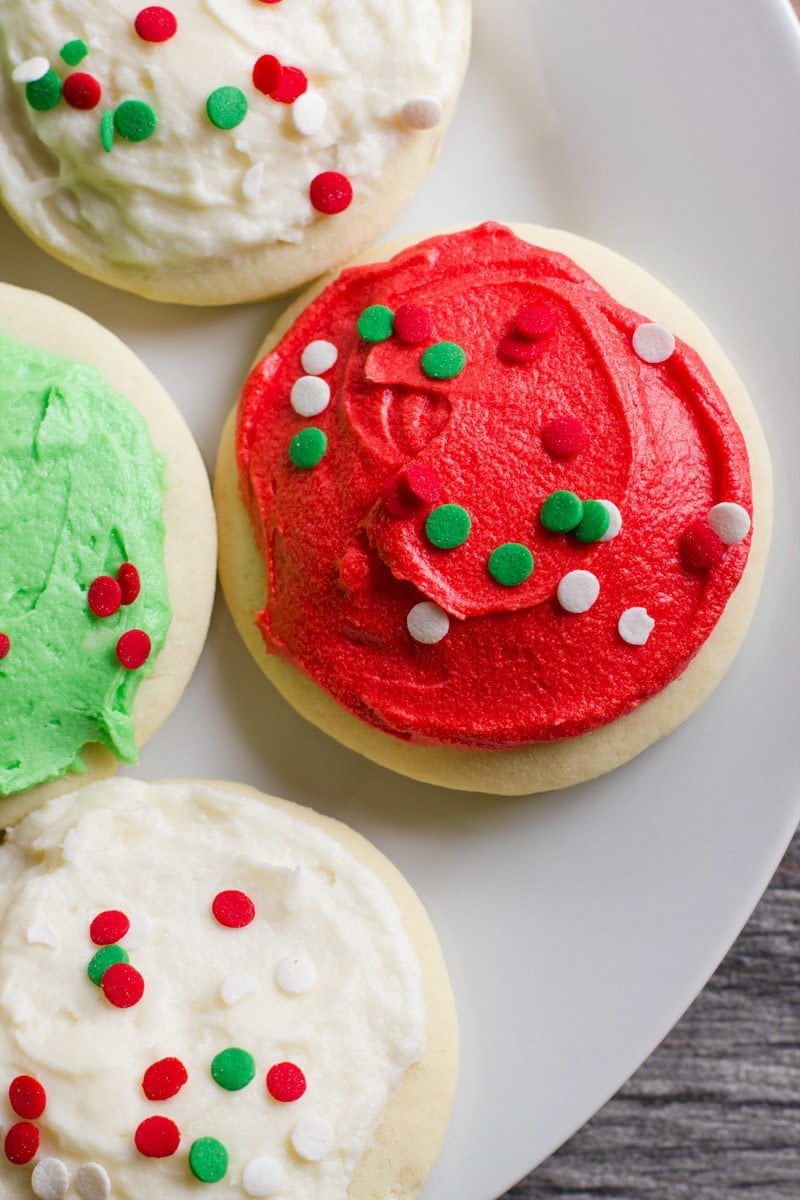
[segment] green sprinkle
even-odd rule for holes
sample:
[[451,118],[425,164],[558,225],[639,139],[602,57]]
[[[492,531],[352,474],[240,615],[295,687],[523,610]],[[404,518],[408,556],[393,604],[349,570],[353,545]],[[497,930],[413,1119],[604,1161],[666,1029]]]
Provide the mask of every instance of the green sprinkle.
[[78,38],[68,41],[62,48],[60,52],[61,57],[69,66],[74,66],[81,62],[89,53],[89,49],[86,43],[83,39]]
[[438,379],[449,379],[454,377],[462,371],[466,363],[466,355],[463,349],[455,343],[445,341],[436,343],[427,348],[422,355],[420,363],[422,370],[429,378]]
[[129,957],[125,950],[117,944],[111,944],[103,947],[95,953],[88,965],[87,973],[92,983],[99,987],[106,970],[113,965],[119,963],[129,963]]
[[582,501],[575,493],[567,490],[557,490],[549,495],[542,505],[540,512],[540,519],[543,526],[551,532],[560,533],[568,532],[576,528],[582,519],[584,508]]
[[310,426],[302,430],[292,438],[289,447],[289,456],[292,463],[300,469],[309,469],[315,467],[321,460],[327,449],[327,435],[317,427]]
[[435,546],[441,549],[449,549],[462,545],[468,538],[471,527],[471,519],[469,513],[462,506],[455,504],[444,504],[433,509],[426,520],[425,531],[428,540]]
[[517,586],[529,578],[534,568],[534,559],[532,554],[526,546],[519,543],[510,542],[498,546],[489,557],[488,564],[489,573],[496,582],[507,587]]
[[236,1091],[240,1090],[249,1084],[255,1076],[255,1062],[253,1056],[243,1049],[231,1047],[216,1055],[211,1065],[211,1073],[212,1077],[218,1085],[228,1091]]
[[608,509],[598,500],[588,500],[583,503],[583,516],[575,531],[575,536],[580,542],[589,543],[600,540],[607,531],[610,523],[610,515]]
[[109,154],[113,148],[115,125],[115,116],[113,110],[108,109],[102,114],[100,122],[100,138],[103,149]]
[[224,130],[235,128],[243,121],[248,109],[248,104],[246,96],[239,88],[232,86],[224,86],[214,90],[209,96],[206,102],[206,111],[211,122],[217,127]]
[[158,122],[156,114],[152,107],[144,101],[136,100],[126,100],[121,103],[114,113],[114,127],[121,137],[130,142],[139,142],[147,139],[155,132]]
[[189,1153],[189,1163],[191,1171],[198,1180],[209,1183],[217,1182],[225,1176],[228,1166],[228,1153],[224,1145],[214,1137],[204,1137],[192,1142]]
[[362,339],[371,343],[379,343],[387,340],[392,336],[394,315],[391,309],[383,305],[378,304],[369,306],[362,311],[357,322],[357,332]]
[[31,107],[38,111],[48,111],[55,107],[61,98],[62,90],[61,80],[51,67],[40,79],[26,83],[25,89],[26,98]]

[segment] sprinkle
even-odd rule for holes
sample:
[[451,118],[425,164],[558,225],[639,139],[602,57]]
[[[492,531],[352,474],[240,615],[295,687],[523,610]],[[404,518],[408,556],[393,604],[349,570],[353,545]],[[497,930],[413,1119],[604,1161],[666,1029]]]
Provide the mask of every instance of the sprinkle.
[[298,415],[309,418],[318,415],[326,409],[330,403],[331,391],[329,384],[318,376],[310,375],[305,375],[296,380],[291,390],[290,397],[291,406]]
[[212,902],[211,909],[213,915],[219,924],[228,928],[242,928],[250,924],[255,917],[256,912],[254,902],[244,893],[237,890],[226,890],[217,894]]
[[463,349],[458,344],[448,341],[436,342],[427,348],[422,355],[420,362],[421,369],[430,379],[445,380],[455,377],[463,370],[466,363],[466,355]]
[[607,509],[609,516],[609,525],[607,531],[597,540],[601,542],[610,541],[618,535],[622,526],[622,518],[621,513],[617,505],[608,500],[603,499],[596,502],[602,505]]
[[260,1198],[273,1196],[282,1186],[285,1178],[283,1167],[276,1159],[266,1155],[252,1159],[246,1164],[242,1176],[242,1187],[247,1196]]
[[24,1165],[31,1161],[38,1152],[40,1140],[39,1130],[36,1126],[27,1122],[20,1122],[11,1126],[6,1134],[4,1144],[4,1150],[7,1160],[16,1165]]
[[294,995],[304,994],[312,988],[316,981],[316,970],[313,963],[303,958],[290,956],[285,958],[277,965],[274,976],[276,984],[285,992]]
[[134,21],[134,27],[138,35],[142,40],[153,43],[162,43],[173,37],[177,31],[177,19],[171,11],[161,6],[150,6],[140,11]]
[[718,564],[722,559],[726,550],[726,545],[714,530],[702,520],[696,520],[683,532],[679,543],[680,555],[683,563],[688,569],[696,571],[705,571]]
[[362,339],[371,343],[379,343],[387,340],[392,336],[394,315],[392,310],[384,305],[377,304],[369,306],[362,311],[357,321],[357,332]]
[[552,333],[555,328],[556,320],[553,311],[547,306],[540,304],[523,306],[518,312],[514,320],[515,331],[522,337],[531,340],[536,340],[547,336]]
[[76,110],[90,110],[96,107],[100,101],[102,93],[101,85],[93,75],[83,72],[73,72],[63,81],[63,95],[67,104]]
[[537,343],[528,339],[524,339],[514,334],[510,334],[503,337],[498,346],[498,354],[509,361],[520,364],[529,364],[539,357],[541,350]]
[[498,546],[489,557],[487,564],[488,570],[493,579],[499,584],[506,587],[517,586],[528,579],[534,568],[534,558],[527,546],[519,543],[510,542]]
[[655,323],[644,323],[637,327],[632,336],[633,349],[640,359],[651,364],[656,364],[665,361],[673,354],[675,347],[675,339],[671,331],[662,325]]
[[429,513],[425,525],[425,535],[433,545],[441,549],[449,549],[457,547],[465,543],[469,535],[471,527],[471,516],[461,505],[451,503],[438,506]]
[[120,584],[117,580],[109,576],[98,576],[89,587],[87,598],[89,607],[96,616],[104,618],[114,615],[119,609],[122,602],[122,593]]
[[439,100],[430,96],[421,96],[412,98],[405,102],[401,109],[400,116],[402,122],[406,127],[416,130],[426,130],[434,127],[441,122],[443,115],[443,106]]
[[713,506],[708,513],[708,524],[726,546],[740,543],[748,534],[751,523],[749,513],[740,505],[733,502],[722,502]]
[[141,585],[139,571],[132,562],[124,562],[120,567],[117,573],[117,580],[121,589],[121,603],[126,606],[132,604],[138,597]]
[[293,1063],[284,1061],[271,1067],[267,1074],[266,1081],[267,1090],[275,1100],[286,1103],[294,1101],[300,1098],[306,1090],[306,1079],[301,1069]]
[[64,62],[71,66],[76,66],[88,55],[89,49],[86,43],[83,39],[78,38],[68,41],[61,49],[60,56]]
[[581,421],[576,418],[567,417],[553,419],[545,425],[542,431],[542,438],[546,450],[556,458],[570,458],[585,448],[589,440],[587,431]]
[[210,1070],[212,1078],[222,1088],[228,1091],[239,1091],[249,1084],[255,1076],[255,1062],[253,1056],[245,1050],[235,1047],[230,1047],[216,1055],[212,1062]]
[[427,340],[432,336],[433,328],[433,321],[428,311],[417,305],[409,303],[400,306],[394,316],[394,332],[400,341],[406,344],[417,344]]
[[129,962],[129,958],[125,950],[117,945],[109,945],[96,952],[88,964],[87,971],[88,976],[92,983],[100,987],[106,971],[116,964],[124,964]]
[[407,615],[406,622],[409,633],[414,640],[423,644],[432,645],[441,641],[449,633],[450,623],[448,614],[438,605],[431,601],[424,601],[414,605]]
[[299,68],[291,66],[284,66],[278,83],[270,92],[271,98],[284,104],[292,104],[307,91],[308,81],[304,72]]
[[311,204],[319,212],[329,215],[337,214],[348,208],[353,198],[353,190],[349,179],[343,174],[333,171],[327,171],[319,174],[312,179],[309,190]]
[[183,1063],[177,1057],[167,1057],[151,1064],[146,1070],[143,1077],[141,1087],[148,1100],[157,1101],[168,1099],[176,1095],[188,1080],[188,1073]]
[[252,73],[252,81],[257,90],[270,97],[274,90],[280,84],[283,68],[278,58],[273,55],[266,54],[259,57],[254,65]]
[[109,1200],[111,1193],[111,1183],[107,1171],[98,1163],[91,1162],[82,1165],[78,1170],[75,1177],[75,1188],[81,1200]]
[[122,102],[114,113],[114,128],[124,140],[135,143],[148,139],[155,131],[158,124],[156,113],[150,105],[143,101],[131,99]]
[[100,138],[103,149],[108,153],[113,149],[115,125],[115,116],[113,110],[109,109],[102,113],[100,124]]
[[589,543],[601,540],[608,529],[610,524],[610,513],[607,507],[599,501],[591,499],[583,502],[583,511],[581,519],[574,531],[574,535],[579,542]]
[[291,111],[292,121],[297,132],[304,136],[312,136],[318,133],[324,125],[327,114],[327,104],[324,98],[318,93],[306,91],[293,102]]
[[47,1103],[47,1098],[45,1089],[39,1081],[30,1075],[20,1075],[13,1079],[8,1090],[10,1104],[15,1114],[27,1120],[36,1120],[44,1113]]
[[38,944],[47,946],[53,948],[57,948],[58,944],[58,933],[50,923],[43,919],[39,919],[32,922],[26,932],[26,939],[29,944]]
[[231,1006],[257,991],[259,987],[258,981],[252,976],[248,974],[234,974],[225,978],[220,985],[220,996],[224,1003]]
[[47,1157],[38,1162],[34,1168],[31,1177],[31,1189],[37,1200],[64,1200],[69,1190],[70,1177],[66,1166],[61,1160],[54,1157]]
[[206,111],[211,123],[220,129],[227,130],[237,127],[245,118],[248,108],[248,103],[245,95],[239,88],[231,86],[224,86],[214,90],[209,96],[206,103]]
[[0,633],[0,660],[4,659],[9,653],[11,644],[9,636],[4,633]]
[[292,463],[297,467],[304,470],[315,467],[321,460],[327,448],[327,436],[323,431],[315,427],[308,427],[294,436],[289,444],[289,456]]
[[301,364],[304,371],[310,375],[320,375],[326,372],[335,365],[338,357],[338,350],[334,344],[325,340],[316,340],[309,343],[304,349],[301,355]]
[[293,1149],[303,1159],[313,1162],[319,1161],[333,1149],[335,1142],[335,1135],[332,1125],[322,1117],[314,1115],[309,1115],[299,1120],[292,1130],[290,1138]]
[[263,162],[257,162],[248,169],[242,179],[242,191],[246,198],[250,200],[256,200],[260,194],[263,182],[264,170],[264,166]]
[[61,81],[57,74],[49,67],[46,72],[39,78],[26,84],[25,92],[27,101],[34,110],[41,111],[47,111],[53,109],[58,103],[61,97],[62,89]]
[[42,56],[35,56],[19,64],[12,72],[12,81],[19,83],[32,83],[38,81],[47,74],[50,68],[49,60]]
[[120,962],[111,966],[104,972],[101,982],[101,986],[107,1000],[116,1008],[125,1009],[135,1006],[141,999],[144,993],[145,985],[144,979],[138,971],[128,963]]
[[578,526],[583,515],[583,503],[575,493],[567,490],[557,490],[549,495],[542,505],[540,512],[540,519],[543,526],[550,531],[556,533],[570,532]]
[[142,1121],[136,1129],[134,1139],[137,1150],[145,1157],[156,1158],[162,1158],[172,1156],[177,1150],[180,1143],[180,1132],[176,1124],[168,1118],[161,1116],[153,1116]]
[[214,1137],[203,1137],[193,1142],[189,1152],[189,1166],[196,1178],[202,1182],[211,1183],[221,1180],[226,1174],[228,1167],[228,1153],[224,1145]]
[[121,665],[128,670],[134,670],[140,668],[147,660],[151,651],[151,640],[147,633],[139,629],[132,629],[123,634],[119,639],[116,646],[116,655]]
[[[410,507],[413,511],[422,505],[429,506],[433,504],[439,499],[441,488],[438,478],[430,468],[421,463],[411,463],[392,478],[391,498],[384,488],[384,501],[392,515],[404,515]],[[402,511],[394,511],[397,506],[401,507]]]
[[559,604],[565,611],[575,614],[583,613],[589,610],[599,597],[600,585],[596,576],[588,571],[579,569],[570,572],[563,576],[558,585],[556,594]]
[[618,623],[618,631],[621,638],[629,644],[638,646],[646,643],[656,623],[644,607],[632,607],[625,610],[620,617]]

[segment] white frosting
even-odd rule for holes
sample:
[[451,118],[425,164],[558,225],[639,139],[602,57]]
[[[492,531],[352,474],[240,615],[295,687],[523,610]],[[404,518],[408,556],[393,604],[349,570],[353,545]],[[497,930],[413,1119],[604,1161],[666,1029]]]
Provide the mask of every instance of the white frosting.
[[[17,825],[0,851],[0,1071],[4,1079],[31,1073],[45,1086],[49,1102],[40,1120],[42,1158],[57,1154],[72,1178],[90,1159],[109,1173],[114,1200],[140,1200],[144,1196],[195,1197],[198,1189],[187,1164],[188,1148],[197,1137],[216,1137],[226,1146],[230,1159],[224,1195],[243,1197],[242,1174],[252,1160],[275,1159],[292,1200],[345,1200],[348,1183],[397,1085],[423,1051],[425,1016],[420,967],[395,905],[381,881],[325,832],[273,806],[195,783],[149,784],[119,779],[89,786],[76,796],[59,798]],[[85,975],[94,950],[88,931],[91,919],[103,909],[139,910],[146,904],[152,921],[149,938],[129,956],[146,981],[144,997],[133,1009],[115,1009]],[[178,1154],[161,1160],[143,1158],[133,1146],[138,1123],[155,1114],[171,1118],[182,1132]],[[227,1092],[212,1080],[209,1067],[216,1054],[233,1045],[247,1050],[256,1059],[256,1079],[238,1092]],[[140,1086],[146,1067],[167,1055],[181,1058],[190,1077],[176,1097],[149,1103]],[[336,1130],[336,1150],[311,1166],[292,1149],[293,1130],[304,1117],[321,1117]],[[243,929],[222,928],[210,913],[211,900],[226,887],[244,890],[256,904],[256,919]],[[305,1074],[308,1089],[298,1101],[279,1104],[264,1086],[268,1068],[281,1061],[295,1062]],[[291,956],[314,964],[317,982],[305,994],[288,994],[275,983],[276,966]],[[30,1197],[30,1174],[0,1159],[0,1194],[13,1200]],[[45,911],[59,932],[59,952],[26,941],[32,912]],[[220,998],[220,979],[247,973],[258,979],[259,990],[231,1007]]]
[[[456,97],[470,10],[465,0],[301,0],[272,4],[243,0],[168,0],[179,25],[175,36],[159,45],[145,42],[136,35],[133,22],[140,7],[127,0],[61,0],[55,5],[4,0],[0,57],[6,98],[14,92],[12,117],[5,102],[0,184],[10,204],[40,239],[68,253],[93,249],[119,266],[185,265],[211,257],[229,257],[274,242],[299,242],[311,221],[325,220],[311,206],[308,191],[311,178],[326,170],[346,174],[357,196],[364,193],[407,139],[421,136],[405,125],[400,115],[407,99],[429,94],[445,106]],[[49,112],[36,112],[26,104],[23,84],[11,82],[12,72],[46,55],[62,79],[72,70],[58,55],[63,43],[81,36],[90,48],[79,69],[95,76],[104,91],[98,108],[78,112],[62,101]],[[128,143],[117,136],[110,154],[101,149],[99,116],[127,99],[145,100],[157,112],[158,131],[144,142]],[[291,107],[259,92],[251,81],[255,60],[267,53],[305,72],[310,88],[293,118]],[[215,129],[204,111],[208,95],[221,85],[241,88],[250,107],[236,130]]]

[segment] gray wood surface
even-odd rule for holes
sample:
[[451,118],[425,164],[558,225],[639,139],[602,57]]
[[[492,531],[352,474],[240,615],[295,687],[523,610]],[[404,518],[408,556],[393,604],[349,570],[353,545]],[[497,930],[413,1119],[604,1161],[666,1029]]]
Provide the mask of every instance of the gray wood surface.
[[565,1146],[510,1192],[505,1200],[737,1200],[800,1200],[800,831],[754,915],[716,974],[678,1025],[624,1088]]

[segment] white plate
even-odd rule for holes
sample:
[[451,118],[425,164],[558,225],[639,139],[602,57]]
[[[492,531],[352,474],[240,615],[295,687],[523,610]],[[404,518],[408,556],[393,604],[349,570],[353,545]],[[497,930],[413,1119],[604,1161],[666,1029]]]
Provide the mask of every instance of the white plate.
[[[499,800],[451,794],[394,777],[339,748],[294,715],[269,687],[240,644],[225,609],[218,605],[207,650],[183,703],[142,755],[141,776],[188,775],[241,779],[343,817],[376,841],[408,875],[432,913],[448,958],[463,1024],[462,1076],[452,1129],[424,1200],[492,1200],[569,1136],[637,1067],[697,993],[747,918],[788,841],[800,810],[800,758],[797,713],[800,512],[797,499],[800,395],[798,344],[800,39],[789,8],[778,0],[733,5],[727,0],[605,0],[477,0],[474,58],[459,115],[437,167],[395,230],[402,233],[493,216],[569,226],[639,260],[694,305],[726,346],[762,412],[777,468],[776,536],[764,596],[746,646],[719,690],[684,727],[625,767],[591,784],[541,799]],[[187,415],[209,463],[241,377],[277,306],[205,311],[156,306],[84,280],[36,250],[4,218],[0,223],[3,277],[73,302],[121,334],[160,376]]]

